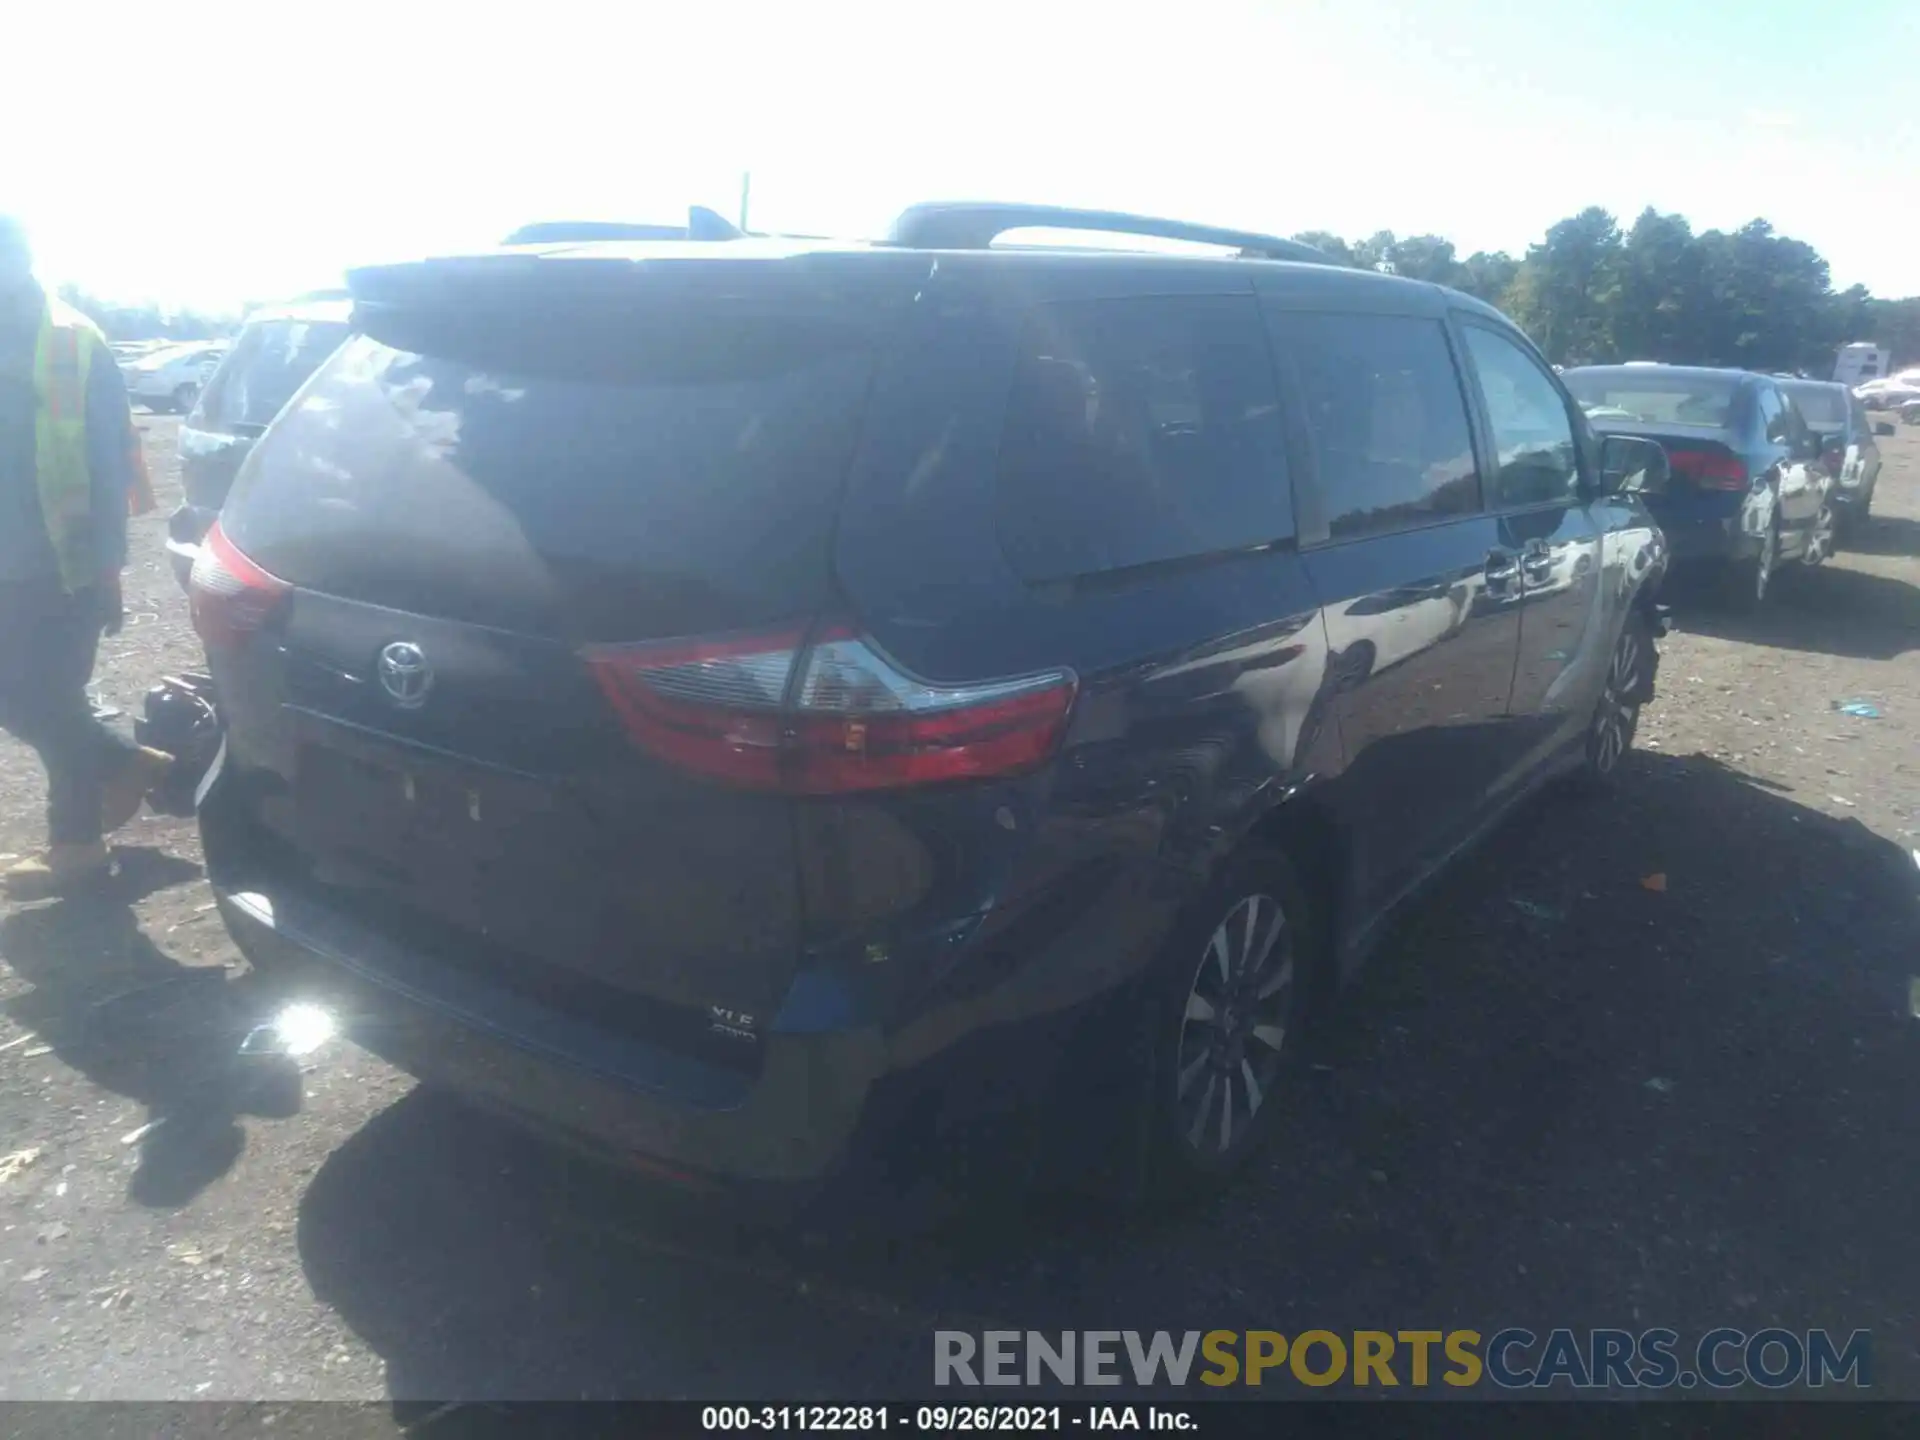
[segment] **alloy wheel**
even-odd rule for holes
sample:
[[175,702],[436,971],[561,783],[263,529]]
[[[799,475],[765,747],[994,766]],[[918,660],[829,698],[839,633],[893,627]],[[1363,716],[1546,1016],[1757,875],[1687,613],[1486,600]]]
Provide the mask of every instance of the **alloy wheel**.
[[1643,647],[1636,625],[1630,620],[1623,629],[1613,656],[1595,716],[1592,748],[1593,766],[1602,775],[1610,774],[1631,744],[1637,725],[1640,702],[1629,697],[1639,694],[1642,682]]
[[1294,1000],[1295,968],[1286,915],[1274,896],[1256,893],[1242,898],[1217,925],[1197,966],[1181,1018],[1176,1059],[1176,1104],[1179,1127],[1188,1146],[1204,1154],[1227,1155],[1250,1132],[1278,1077]]
[[1824,501],[1809,538],[1804,563],[1810,567],[1819,565],[1835,552],[1836,521],[1831,504]]

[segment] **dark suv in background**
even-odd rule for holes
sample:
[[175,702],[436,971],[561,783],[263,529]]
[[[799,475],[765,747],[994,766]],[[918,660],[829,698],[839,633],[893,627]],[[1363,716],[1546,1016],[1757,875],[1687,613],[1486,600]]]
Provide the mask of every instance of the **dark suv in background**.
[[1567,369],[1560,376],[1599,433],[1650,438],[1666,448],[1672,472],[1668,489],[1648,502],[1670,545],[1675,565],[1715,569],[1727,600],[1740,609],[1758,609],[1768,598],[1781,566],[1791,561],[1815,566],[1832,553],[1836,528],[1832,479],[1822,459],[1821,442],[1775,378],[1740,370],[1633,363]]
[[[356,272],[357,327],[248,460],[193,576],[193,602],[230,727],[200,807],[207,859],[226,922],[258,970],[334,1007],[359,1041],[435,1083],[679,1184],[791,1193],[924,1171],[1105,1175],[1179,1192],[1223,1179],[1285,1106],[1302,1027],[1393,905],[1521,798],[1556,775],[1614,773],[1653,685],[1662,541],[1635,492],[1665,479],[1658,446],[1597,440],[1534,346],[1493,309],[1433,285],[1332,266],[1289,241],[1130,217],[1014,207],[928,206],[873,246],[752,239],[474,255]],[[1132,231],[1230,246],[1220,258],[989,247],[1018,226]]]
[[350,333],[351,303],[343,292],[333,298],[319,297],[254,311],[180,428],[178,439],[184,502],[169,519],[167,550],[177,578],[186,585],[202,538],[218,513],[242,461],[280,409]]

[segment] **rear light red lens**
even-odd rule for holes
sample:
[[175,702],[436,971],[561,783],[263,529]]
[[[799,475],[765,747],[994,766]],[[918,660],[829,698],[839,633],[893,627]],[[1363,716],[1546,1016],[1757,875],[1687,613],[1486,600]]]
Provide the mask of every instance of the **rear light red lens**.
[[649,645],[593,647],[586,652],[587,663],[630,734],[642,747],[684,769],[754,787],[777,787],[781,782],[782,707],[803,641],[801,631]]
[[1743,491],[1749,488],[1750,480],[1744,463],[1737,456],[1724,452],[1676,449],[1669,451],[1670,469],[1674,475],[1689,480],[1699,488],[1730,491]]
[[195,628],[208,647],[234,647],[265,625],[293,588],[257,565],[237,549],[216,521],[207,533],[193,567],[189,583],[190,614]]
[[855,632],[839,627],[815,633],[810,643],[794,632],[668,644],[593,647],[585,657],[635,742],[683,769],[740,785],[803,794],[831,794],[1015,774],[1044,762],[1058,746],[1076,692],[1075,678],[1065,671],[974,685],[936,686],[911,677]]

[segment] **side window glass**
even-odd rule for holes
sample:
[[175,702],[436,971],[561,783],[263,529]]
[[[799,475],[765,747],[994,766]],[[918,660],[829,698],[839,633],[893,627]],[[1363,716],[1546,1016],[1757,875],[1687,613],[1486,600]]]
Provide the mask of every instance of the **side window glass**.
[[1790,426],[1787,407],[1779,393],[1770,387],[1763,387],[1760,392],[1760,411],[1767,441],[1786,444],[1790,438]]
[[1570,500],[1577,497],[1579,474],[1574,429],[1561,394],[1537,363],[1508,339],[1476,325],[1462,327],[1487,410],[1496,456],[1489,504],[1497,509]]
[[1787,443],[1796,447],[1804,445],[1810,437],[1810,431],[1802,411],[1791,397],[1784,397],[1784,402]]
[[1023,335],[1001,448],[995,515],[1003,548],[1023,579],[1046,581],[1258,546],[1293,536],[1293,525],[1278,397],[1257,303],[1250,295],[1136,298],[1044,305]]
[[1466,407],[1443,326],[1439,321],[1412,317],[1290,312],[1275,314],[1275,332],[1295,362],[1332,540],[1338,540],[1411,528],[1480,510],[1480,495]]

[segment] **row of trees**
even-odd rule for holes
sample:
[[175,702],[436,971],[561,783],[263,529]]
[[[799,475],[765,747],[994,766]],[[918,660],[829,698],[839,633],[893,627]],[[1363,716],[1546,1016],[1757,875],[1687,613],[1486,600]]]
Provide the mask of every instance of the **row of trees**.
[[1354,243],[1322,231],[1295,236],[1351,266],[1382,269],[1455,287],[1497,306],[1520,323],[1555,363],[1570,364],[1642,359],[1828,375],[1841,343],[1872,340],[1892,348],[1895,364],[1920,363],[1920,297],[1879,301],[1860,286],[1834,291],[1826,262],[1809,244],[1776,234],[1764,219],[1732,231],[1694,232],[1683,217],[1646,209],[1626,231],[1602,208],[1593,207],[1556,224],[1519,260],[1503,252],[1477,252],[1461,258],[1450,241],[1429,234],[1402,239],[1387,231]]
[[[1431,234],[1402,238],[1385,231],[1355,242],[1319,230],[1295,236],[1344,263],[1447,284],[1485,300],[1512,316],[1557,364],[1645,359],[1829,375],[1837,346],[1858,339],[1890,346],[1895,365],[1920,363],[1920,297],[1881,301],[1859,286],[1835,292],[1826,262],[1809,244],[1776,234],[1764,219],[1729,232],[1694,233],[1684,217],[1647,209],[1624,231],[1606,210],[1594,206],[1556,224],[1518,260],[1503,251],[1458,255],[1452,242]],[[232,332],[234,318],[104,302],[72,286],[61,287],[62,297],[95,319],[111,339],[199,339]]]
[[230,317],[187,311],[165,311],[150,303],[126,304],[104,301],[70,283],[57,287],[60,298],[92,319],[110,341],[174,339],[185,341],[209,339],[229,335],[236,329],[236,321]]

